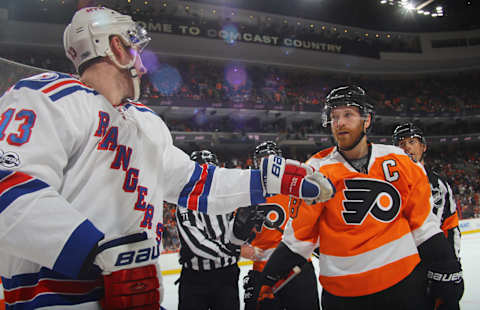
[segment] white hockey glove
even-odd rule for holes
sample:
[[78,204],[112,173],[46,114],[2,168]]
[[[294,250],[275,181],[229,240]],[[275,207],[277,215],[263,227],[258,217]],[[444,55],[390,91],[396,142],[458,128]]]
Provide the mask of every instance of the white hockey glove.
[[134,233],[117,238],[103,241],[99,245],[98,250],[94,262],[102,271],[105,294],[101,302],[102,308],[107,310],[114,309],[138,309],[147,310],[161,309],[160,305],[163,298],[163,288],[161,272],[159,266],[160,247],[156,239],[148,238],[145,232]]
[[335,193],[335,189],[331,181],[318,171],[314,171],[314,168],[310,166],[295,160],[286,159],[275,155],[271,155],[262,159],[261,166],[261,175],[264,192],[267,194],[283,194],[293,196],[304,200],[308,203],[321,202],[326,201],[333,197]]

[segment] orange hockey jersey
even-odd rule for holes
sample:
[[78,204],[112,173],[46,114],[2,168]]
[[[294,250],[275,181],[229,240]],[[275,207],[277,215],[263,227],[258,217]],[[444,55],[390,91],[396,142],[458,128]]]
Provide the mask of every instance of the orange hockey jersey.
[[[290,197],[283,195],[274,195],[276,196],[267,197],[265,203],[260,204],[262,209],[266,209],[266,220],[263,225],[261,231],[257,234],[255,238],[251,243],[252,246],[263,250],[263,259],[258,261],[254,261],[253,269],[261,272],[271,254],[280,242],[282,240],[283,232],[289,217],[289,213]],[[291,198],[293,204],[300,200]]]
[[381,291],[394,285],[410,274],[420,260],[416,247],[440,231],[432,211],[432,202],[430,186],[425,171],[421,165],[413,162],[401,149],[389,145],[371,144],[371,154],[368,164],[368,172],[364,174],[354,169],[335,147],[319,152],[306,162],[330,178],[336,189],[336,195],[326,202],[310,206],[305,204],[292,213],[292,220],[287,224],[282,241],[293,251],[308,259],[314,249],[319,245],[320,259],[319,279],[324,289],[333,295],[349,297],[368,295]]

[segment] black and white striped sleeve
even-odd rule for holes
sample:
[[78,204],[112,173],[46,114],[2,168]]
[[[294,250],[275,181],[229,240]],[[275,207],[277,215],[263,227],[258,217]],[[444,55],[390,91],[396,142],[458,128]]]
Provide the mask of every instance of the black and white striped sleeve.
[[236,255],[231,248],[227,247],[228,243],[227,233],[229,226],[229,220],[227,215],[215,215],[211,216],[184,208],[177,208],[176,215],[177,221],[177,225],[181,239],[182,246],[186,246],[191,251],[193,255],[204,259],[217,260],[234,257]]
[[449,242],[452,246],[454,250],[458,259],[460,257],[460,253],[461,233],[459,229],[459,221],[456,203],[454,197],[453,192],[450,186],[446,180],[440,179],[440,181],[445,189],[444,194],[444,205],[442,217],[442,230],[445,231],[447,238]]

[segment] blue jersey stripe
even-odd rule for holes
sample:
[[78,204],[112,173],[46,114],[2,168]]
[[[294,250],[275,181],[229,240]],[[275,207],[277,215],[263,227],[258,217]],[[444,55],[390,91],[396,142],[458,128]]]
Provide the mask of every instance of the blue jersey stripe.
[[[8,290],[16,289],[20,287],[34,286],[38,284],[42,280],[46,279],[55,280],[73,280],[66,276],[47,268],[42,267],[39,272],[22,274],[13,276],[12,278],[8,278],[2,277],[2,284],[5,289]],[[91,282],[97,279],[90,279],[84,281]]]
[[207,212],[208,206],[208,196],[210,192],[211,185],[216,167],[212,165],[208,165],[207,172],[207,176],[202,194],[199,198],[199,202],[198,211],[205,213]]
[[63,89],[49,96],[50,99],[55,102],[56,101],[66,96],[78,91],[84,91],[88,93],[92,93],[92,94],[96,95],[99,93],[94,90],[84,87],[80,85],[73,85],[73,86],[66,88]]
[[178,206],[185,207],[187,207],[188,198],[196,183],[199,179],[201,175],[203,168],[202,170],[201,166],[197,163],[196,162],[194,171],[188,183],[185,185],[180,194],[178,202]]
[[49,186],[49,185],[42,181],[37,179],[33,179],[33,180],[17,186],[13,187],[5,192],[0,196],[0,213],[4,211],[12,202],[21,196],[27,194],[40,190]]
[[35,90],[37,90],[51,83],[52,83],[52,81],[48,81],[30,80],[22,80],[18,82],[17,82],[14,87],[15,90],[22,88],[27,88]]
[[27,88],[35,90],[42,88],[47,85],[52,83],[53,84],[57,83],[59,79],[72,79],[72,76],[71,76],[64,74],[53,72],[47,73],[50,74],[55,78],[42,79],[39,75],[38,78],[21,80],[14,85],[13,89]]
[[1,180],[10,175],[14,173],[14,171],[8,170],[0,170],[0,180]]
[[256,205],[260,203],[264,203],[266,200],[264,196],[262,184],[261,175],[259,170],[252,169],[250,172],[251,176],[250,177],[250,193],[251,205]]
[[26,302],[13,304],[13,305],[6,304],[6,310],[27,310],[36,309],[42,307],[55,306],[64,305],[66,306],[80,304],[90,302],[97,301],[101,299],[104,293],[103,287],[99,287],[86,294],[76,295],[78,294],[44,294],[36,296],[33,300]]
[[82,267],[82,265],[89,254],[96,245],[105,235],[97,229],[90,221],[86,220],[81,224],[80,224],[70,236],[59,255],[52,269],[74,278],[78,277]]

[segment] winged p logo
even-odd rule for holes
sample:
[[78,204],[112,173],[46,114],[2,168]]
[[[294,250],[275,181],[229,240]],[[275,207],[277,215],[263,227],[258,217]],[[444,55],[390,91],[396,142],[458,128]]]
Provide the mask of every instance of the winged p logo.
[[384,222],[390,222],[394,220],[400,211],[401,201],[401,197],[397,189],[389,183],[381,180],[373,179],[362,179],[353,179],[345,180],[345,188],[343,191],[345,198],[343,202],[344,211],[342,211],[342,215],[346,223],[352,225],[361,225],[367,216],[370,214],[379,221]]

